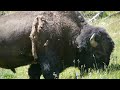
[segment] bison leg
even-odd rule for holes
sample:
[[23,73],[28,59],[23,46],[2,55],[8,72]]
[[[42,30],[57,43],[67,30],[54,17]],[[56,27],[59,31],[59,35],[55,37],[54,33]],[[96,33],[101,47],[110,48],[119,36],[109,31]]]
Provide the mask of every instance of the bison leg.
[[28,74],[30,79],[40,79],[41,73],[42,75],[41,71],[40,64],[31,64],[28,70]]

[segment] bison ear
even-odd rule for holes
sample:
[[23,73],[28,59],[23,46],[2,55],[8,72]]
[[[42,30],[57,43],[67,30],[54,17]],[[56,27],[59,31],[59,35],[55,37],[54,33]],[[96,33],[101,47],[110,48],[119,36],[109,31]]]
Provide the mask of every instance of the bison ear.
[[95,35],[96,37],[95,33],[91,35],[93,36],[90,37],[90,45],[95,48],[95,46],[96,48],[98,44],[95,40]]

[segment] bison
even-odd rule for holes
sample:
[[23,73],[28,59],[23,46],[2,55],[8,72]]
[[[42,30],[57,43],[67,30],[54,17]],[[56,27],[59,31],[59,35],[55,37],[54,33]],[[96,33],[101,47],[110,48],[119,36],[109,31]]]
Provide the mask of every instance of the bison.
[[[75,52],[73,48],[72,43],[73,39],[80,33],[80,21],[77,16],[76,12],[66,11],[21,11],[8,15],[4,15],[0,17],[0,67],[8,69],[11,69],[14,73],[16,67],[22,66],[26,65],[31,64],[31,65],[28,71],[30,78],[39,78],[42,72],[45,78],[53,78],[52,72],[60,72],[62,65],[63,67],[63,60],[67,60],[64,63],[71,64],[71,60],[70,62],[69,59],[72,60],[74,57]],[[35,60],[36,61],[38,62],[36,64]],[[37,29],[37,31],[35,30],[33,29]]]
[[41,74],[43,74],[44,78],[48,79],[52,79],[56,77],[53,75],[59,76],[59,73],[66,68],[74,65],[73,61],[79,60],[79,65],[85,65],[86,67],[87,68],[92,67],[94,63],[101,67],[104,62],[107,66],[109,63],[109,58],[114,46],[114,44],[112,40],[108,34],[106,33],[104,29],[91,26],[88,24],[86,22],[82,15],[76,11],[20,11],[22,12],[17,12],[13,14],[1,16],[0,19],[0,67],[8,69],[10,69],[14,72],[15,72],[15,68],[18,67],[30,64],[30,66],[28,70],[28,74],[30,79],[39,79]]

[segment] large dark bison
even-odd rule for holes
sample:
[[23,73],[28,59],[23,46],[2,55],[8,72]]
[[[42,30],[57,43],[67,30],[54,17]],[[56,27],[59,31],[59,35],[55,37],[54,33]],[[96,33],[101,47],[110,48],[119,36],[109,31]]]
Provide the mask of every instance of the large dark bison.
[[14,68],[25,65],[31,64],[28,71],[29,77],[32,79],[39,79],[41,74],[47,79],[51,79],[54,78],[53,72],[54,73],[56,73],[59,77],[59,73],[66,68],[78,63],[73,63],[73,61],[78,61],[79,58],[79,65],[85,65],[87,69],[88,68],[93,66],[93,64],[97,62],[97,63],[100,67],[104,65],[103,64],[104,62],[107,66],[109,63],[109,58],[114,46],[114,44],[112,40],[106,32],[101,28],[94,27],[87,24],[82,16],[76,11],[28,11],[24,12],[20,11],[10,15],[1,16],[0,19],[0,67],[10,69],[15,72]]

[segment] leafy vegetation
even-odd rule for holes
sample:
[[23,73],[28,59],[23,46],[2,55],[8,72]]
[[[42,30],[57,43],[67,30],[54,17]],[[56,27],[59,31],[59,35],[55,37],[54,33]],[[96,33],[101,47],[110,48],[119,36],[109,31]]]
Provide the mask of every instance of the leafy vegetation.
[[[112,38],[115,43],[115,48],[111,56],[110,64],[108,68],[107,67],[104,71],[102,70],[95,70],[93,69],[87,73],[82,77],[79,76],[78,78],[81,79],[120,79],[120,16],[119,14],[115,16],[113,16],[111,17],[106,19],[102,18],[99,19],[94,22],[90,23],[91,24],[97,26],[104,27]],[[27,79],[28,77],[27,71],[29,66],[28,64],[28,66],[24,66],[22,67],[16,68],[16,72],[18,73],[14,74],[11,70],[0,68],[0,79]],[[60,74],[60,79],[75,79],[76,77],[76,73],[80,75],[80,72],[78,68],[70,67],[68,68],[61,73]],[[117,11],[106,11],[106,16],[108,16],[116,12]],[[98,11],[87,11],[83,13],[86,15],[90,13],[95,13]],[[41,79],[44,79],[42,75],[41,74]],[[93,14],[89,14],[92,15],[91,17],[95,15]]]

